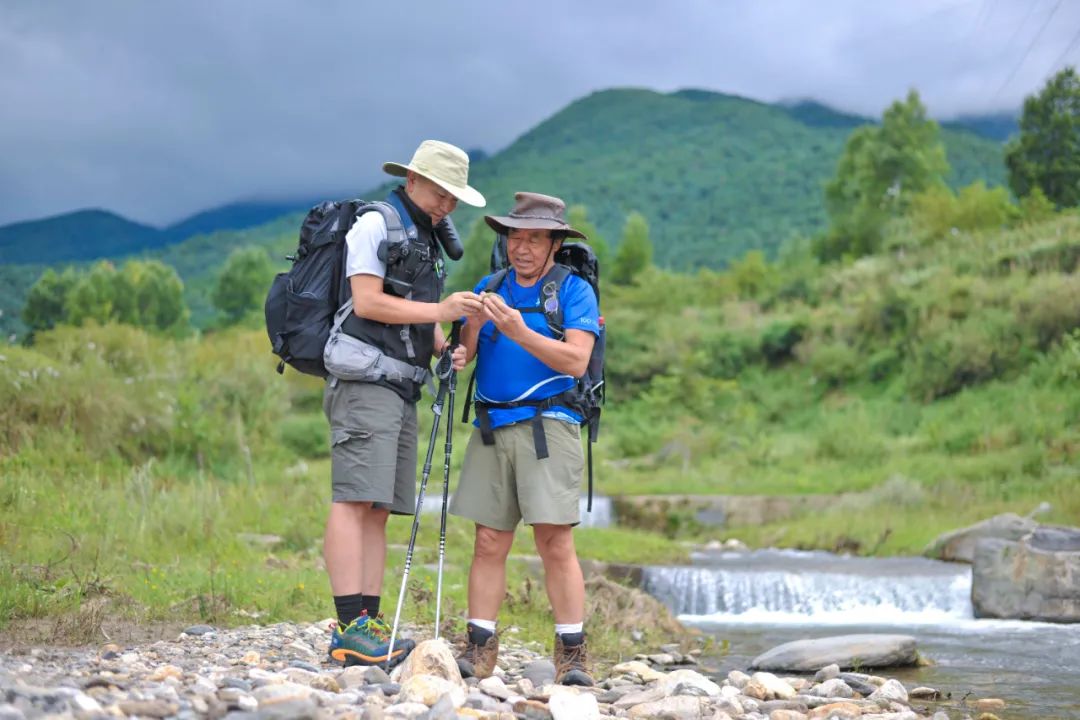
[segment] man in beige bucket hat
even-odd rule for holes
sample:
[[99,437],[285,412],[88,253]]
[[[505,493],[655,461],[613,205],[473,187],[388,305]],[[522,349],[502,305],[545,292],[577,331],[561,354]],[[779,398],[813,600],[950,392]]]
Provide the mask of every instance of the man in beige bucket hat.
[[[565,204],[557,197],[520,191],[508,216],[484,216],[489,227],[507,236],[508,271],[482,279],[475,290],[484,290],[482,313],[466,322],[459,347],[454,351],[454,366],[460,369],[475,356],[477,427],[469,441],[458,487],[449,511],[475,522],[475,544],[469,579],[467,640],[457,662],[464,676],[488,677],[493,672],[498,652],[497,615],[506,590],[505,563],[520,521],[532,526],[535,544],[544,566],[545,582],[555,621],[554,656],[557,682],[568,685],[591,685],[584,633],[584,583],[571,529],[580,521],[579,502],[584,465],[579,426],[583,419],[573,398],[577,379],[584,375],[600,328],[597,298],[588,282],[555,266],[554,257],[566,238],[586,238],[565,222]],[[562,338],[548,324],[546,312],[556,312],[561,305]]]
[[398,663],[413,648],[412,640],[397,640],[392,657],[388,657],[390,629],[379,613],[386,554],[386,524],[390,514],[414,514],[417,460],[417,403],[424,370],[445,350],[446,341],[439,323],[478,315],[482,306],[479,295],[460,291],[440,300],[444,277],[438,233],[459,201],[483,208],[484,196],[468,185],[469,158],[459,147],[429,139],[420,144],[408,165],[388,161],[382,167],[388,174],[406,179],[386,199],[401,221],[408,248],[389,249],[387,222],[380,211],[361,213],[347,233],[344,270],[352,296],[352,309],[340,329],[388,358],[387,367],[416,367],[413,377],[390,373],[362,381],[327,378],[323,407],[330,424],[332,448],[332,499],[324,537],[324,557],[338,617],[329,652],[332,658],[350,664]]

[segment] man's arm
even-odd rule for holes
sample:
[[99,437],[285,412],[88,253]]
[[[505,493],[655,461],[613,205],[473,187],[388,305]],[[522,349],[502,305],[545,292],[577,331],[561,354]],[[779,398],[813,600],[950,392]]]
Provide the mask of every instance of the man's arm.
[[484,311],[479,321],[492,320],[500,331],[554,371],[579,378],[585,375],[595,340],[593,333],[585,330],[567,329],[562,341],[543,335],[529,328],[518,310],[508,306],[503,298],[497,294],[487,294],[483,300]]
[[481,306],[479,296],[470,292],[456,292],[437,303],[413,301],[385,293],[383,289],[384,279],[375,275],[361,274],[349,277],[353,300],[354,313],[359,317],[389,324],[416,324],[452,321],[464,316],[472,316],[480,312]]

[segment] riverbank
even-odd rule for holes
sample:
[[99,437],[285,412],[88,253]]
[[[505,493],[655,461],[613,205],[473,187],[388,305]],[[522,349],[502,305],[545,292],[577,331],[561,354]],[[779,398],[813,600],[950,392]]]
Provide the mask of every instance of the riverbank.
[[901,720],[932,716],[939,719],[1002,708],[1005,702],[983,697],[981,703],[937,702],[940,696],[933,688],[909,688],[894,678],[828,669],[812,677],[779,677],[775,674],[732,671],[714,680],[700,663],[700,648],[683,653],[673,645],[600,671],[595,689],[569,689],[551,685],[554,670],[546,653],[511,630],[504,633],[498,669],[491,680],[462,682],[450,661],[450,649],[440,643],[423,643],[416,652],[422,654],[388,676],[380,668],[339,668],[324,661],[329,621],[221,629],[208,626],[190,626],[171,639],[123,646],[113,643],[79,649],[35,648],[0,655],[0,717],[11,720],[49,715],[78,719],[103,717],[200,718],[228,717],[261,720],[280,718],[454,718],[586,720],[590,718],[685,718],[807,720],[830,717]]

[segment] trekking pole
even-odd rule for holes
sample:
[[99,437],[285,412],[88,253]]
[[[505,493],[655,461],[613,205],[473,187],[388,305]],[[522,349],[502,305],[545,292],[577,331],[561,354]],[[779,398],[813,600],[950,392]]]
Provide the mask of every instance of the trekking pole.
[[442,413],[442,406],[448,384],[444,381],[440,381],[435,400],[432,406],[434,417],[420,485],[418,492],[414,518],[407,550],[399,594],[386,661],[386,668],[389,672],[401,612],[417,536],[427,483],[430,474],[433,452]]
[[[435,639],[439,639],[440,629],[441,603],[441,593],[445,553],[449,480],[452,446],[453,418],[457,373],[453,366],[452,357],[448,369],[449,376],[447,380],[449,395],[447,407],[447,421],[443,475],[442,500],[439,545],[439,554],[437,576],[435,624]],[[452,354],[453,349],[457,346],[460,332],[461,322],[456,320],[452,325],[448,352]]]

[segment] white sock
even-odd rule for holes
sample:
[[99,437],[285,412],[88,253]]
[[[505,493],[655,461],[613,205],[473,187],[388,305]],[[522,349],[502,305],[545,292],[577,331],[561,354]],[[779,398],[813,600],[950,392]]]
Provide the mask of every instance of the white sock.
[[488,631],[494,633],[496,629],[496,620],[486,620],[473,618],[469,618],[467,622],[475,626]]
[[555,634],[560,635],[579,633],[583,631],[583,622],[564,624],[555,623]]

